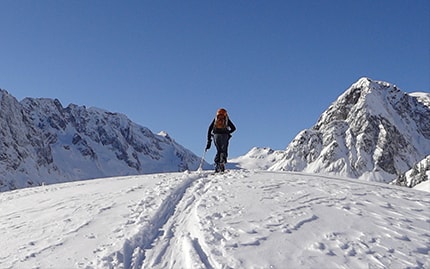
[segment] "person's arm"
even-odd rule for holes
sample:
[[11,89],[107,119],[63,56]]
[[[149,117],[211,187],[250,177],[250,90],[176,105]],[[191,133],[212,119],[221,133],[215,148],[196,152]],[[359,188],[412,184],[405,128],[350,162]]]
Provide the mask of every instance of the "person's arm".
[[210,149],[212,141],[212,132],[215,119],[214,121],[213,119],[213,121],[210,125],[208,129],[207,138],[207,144],[205,150],[206,151]]
[[207,139],[208,141],[212,139],[212,134],[213,128],[215,121],[215,119],[214,119],[209,126],[208,129],[207,135]]
[[229,119],[228,121],[228,125],[230,129],[229,132],[230,134],[234,132],[236,129],[236,128],[232,121]]

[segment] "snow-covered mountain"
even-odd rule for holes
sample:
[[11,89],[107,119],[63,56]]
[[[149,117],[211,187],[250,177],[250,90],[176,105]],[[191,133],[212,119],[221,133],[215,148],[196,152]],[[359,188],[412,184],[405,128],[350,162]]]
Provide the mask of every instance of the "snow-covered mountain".
[[298,173],[239,170],[232,170],[227,173],[212,175],[209,171],[155,174],[102,179],[43,186],[0,193],[0,228],[2,232],[0,243],[0,267],[10,269],[41,268],[201,268],[328,268],[430,268],[429,254],[430,250],[429,219],[430,193],[374,182],[368,182],[329,176]]
[[89,108],[72,104],[64,108],[58,100],[39,98],[27,98],[19,102],[5,90],[0,90],[0,191],[8,190],[47,183],[112,176],[162,172],[182,171],[197,168],[200,160],[197,156],[177,143],[165,133],[154,134],[147,128],[135,124],[124,115],[110,112],[95,108]]
[[[258,158],[267,159],[267,164],[258,164],[274,171],[301,171],[315,173],[333,174],[362,179],[387,182],[395,179],[397,175],[408,170],[415,164],[430,154],[430,93],[419,93],[407,94],[394,85],[386,82],[372,80],[368,78],[361,78],[342,94],[321,116],[315,125],[311,128],[300,132],[283,152],[280,158],[280,152],[268,151]],[[255,148],[242,158],[249,159],[255,159]]]
[[252,170],[268,170],[272,166],[279,161],[281,161],[284,156],[284,150],[274,150],[270,148],[266,147],[262,148],[258,147],[253,147],[248,153],[242,156],[229,160],[230,165],[234,167],[235,166],[239,168],[247,169]]

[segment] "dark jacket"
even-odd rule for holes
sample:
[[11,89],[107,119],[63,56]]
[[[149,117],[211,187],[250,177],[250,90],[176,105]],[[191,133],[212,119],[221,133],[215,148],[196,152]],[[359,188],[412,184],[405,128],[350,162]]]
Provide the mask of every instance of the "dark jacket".
[[227,128],[215,128],[215,118],[209,126],[207,136],[208,140],[211,140],[212,136],[212,134],[229,134],[233,133],[236,129],[235,125],[234,125],[230,119],[228,119]]

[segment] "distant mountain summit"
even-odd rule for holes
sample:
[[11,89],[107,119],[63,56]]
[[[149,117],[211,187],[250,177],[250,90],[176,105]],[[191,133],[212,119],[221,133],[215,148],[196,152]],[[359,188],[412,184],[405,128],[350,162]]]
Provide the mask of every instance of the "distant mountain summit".
[[[263,166],[269,166],[268,170],[305,171],[303,172],[332,174],[377,181],[387,182],[395,179],[397,175],[410,169],[415,164],[430,154],[430,95],[426,93],[407,94],[392,84],[367,78],[361,78],[348,89],[322,114],[317,122],[312,128],[301,131],[282,153],[282,158],[279,152],[266,151],[269,156],[259,157],[264,159],[271,160],[270,165],[259,165]],[[251,155],[255,154],[256,149],[252,149]]]
[[189,169],[197,169],[200,159],[190,151],[181,146],[165,133],[154,134],[147,128],[135,124],[124,115],[110,112],[95,108],[89,108],[72,104],[64,108],[57,99],[27,98],[19,102],[5,90],[0,90],[0,191],[10,190],[23,187],[39,185],[43,183],[52,183],[83,179],[96,178],[112,176],[164,172],[183,171]]

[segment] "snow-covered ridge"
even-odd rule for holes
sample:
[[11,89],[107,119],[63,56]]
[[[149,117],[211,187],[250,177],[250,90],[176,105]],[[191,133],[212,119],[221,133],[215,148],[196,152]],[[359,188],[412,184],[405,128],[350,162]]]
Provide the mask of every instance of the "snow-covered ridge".
[[[407,171],[415,164],[430,154],[430,101],[429,94],[421,93],[407,94],[394,85],[383,81],[375,81],[369,78],[361,78],[347,89],[320,117],[315,125],[311,128],[300,132],[287,147],[281,158],[274,163],[270,160],[266,164],[260,163],[260,167],[269,166],[269,170],[276,171],[302,171],[312,173],[320,173],[338,175],[375,181],[389,182],[396,178],[398,174]],[[268,156],[265,152],[261,154]]]
[[239,168],[247,169],[251,169],[266,170],[282,158],[284,152],[280,150],[276,151],[269,148],[262,148],[254,147],[247,154],[228,161]]
[[0,136],[3,142],[0,146],[0,191],[57,182],[112,176],[162,172],[183,171],[189,169],[196,169],[199,163],[199,158],[191,152],[177,143],[167,134],[158,135],[153,133],[147,128],[135,124],[124,115],[119,113],[114,113],[98,108],[89,108],[72,104],[64,108],[58,99],[42,98],[26,98],[19,103],[14,97],[4,90],[0,90]]
[[[416,164],[409,170],[403,173],[399,174],[397,178],[391,183],[396,185],[410,187],[414,187],[418,185],[422,185],[418,188],[430,192],[430,183],[429,179],[430,175],[430,155],[421,161]],[[424,185],[423,182],[428,183]]]
[[428,107],[430,107],[430,93],[420,92],[414,92],[409,94],[410,95],[417,98],[418,101],[422,103]]

